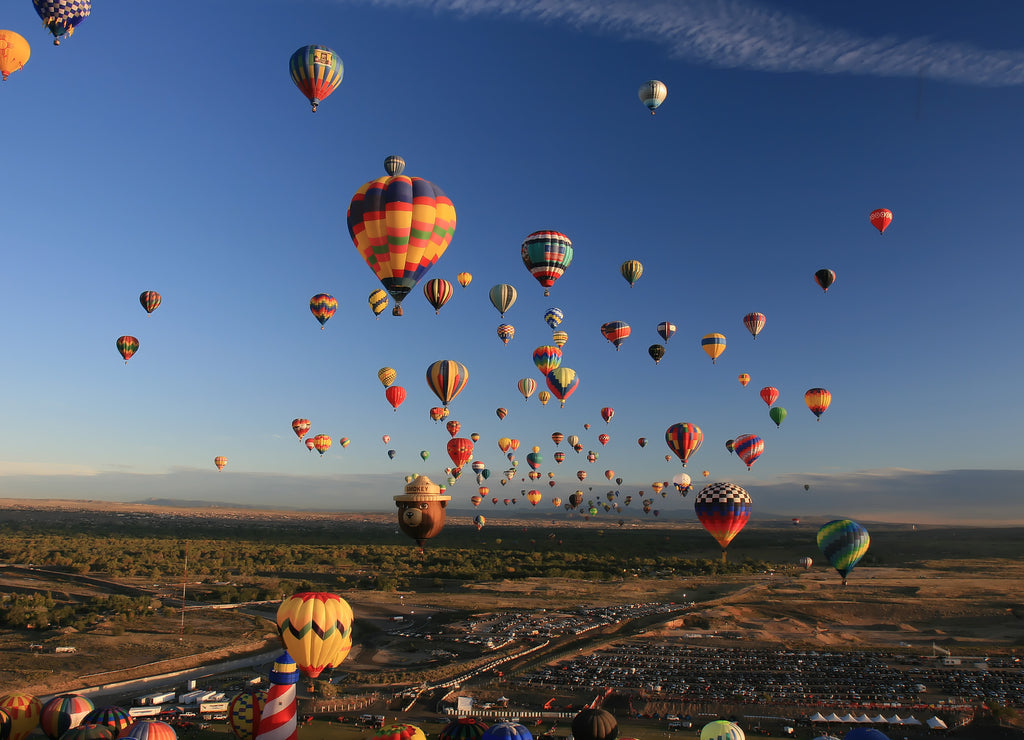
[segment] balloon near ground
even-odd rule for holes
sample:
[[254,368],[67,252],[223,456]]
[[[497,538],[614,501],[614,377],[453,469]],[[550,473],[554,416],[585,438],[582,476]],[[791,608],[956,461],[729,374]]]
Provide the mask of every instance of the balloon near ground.
[[843,586],[847,585],[847,577],[867,551],[870,544],[870,536],[863,526],[853,520],[844,519],[830,521],[821,527],[816,536],[818,547],[829,562],[841,574]]
[[700,736],[700,740],[745,740],[745,734],[741,728],[735,723],[727,720],[717,720],[707,724],[701,729]]
[[473,716],[456,718],[447,724],[439,733],[439,740],[479,740],[486,730],[490,726]]
[[39,725],[42,707],[41,701],[33,695],[22,693],[6,693],[0,697],[0,709],[6,713],[11,721],[9,740],[22,740]]
[[572,720],[571,727],[573,740],[615,740],[618,736],[618,728],[617,721],[614,716],[606,710],[598,708],[584,708]]
[[319,592],[300,592],[283,601],[277,612],[276,618],[279,634],[286,650],[294,659],[300,671],[311,678],[316,678],[326,669],[338,666],[348,655],[352,646],[352,610],[346,601],[333,593]]
[[62,694],[52,698],[42,706],[39,719],[39,725],[45,735],[52,740],[56,740],[70,729],[80,724],[86,715],[95,708],[91,700],[84,696],[76,694]]
[[229,723],[231,728],[238,740],[254,740],[260,716],[267,699],[267,693],[263,690],[248,690],[235,695],[230,702],[228,707]]
[[421,551],[427,539],[434,537],[442,531],[446,517],[446,507],[452,496],[441,495],[441,489],[426,476],[420,476],[406,484],[403,494],[393,496],[398,510],[398,522],[402,531],[417,542]]

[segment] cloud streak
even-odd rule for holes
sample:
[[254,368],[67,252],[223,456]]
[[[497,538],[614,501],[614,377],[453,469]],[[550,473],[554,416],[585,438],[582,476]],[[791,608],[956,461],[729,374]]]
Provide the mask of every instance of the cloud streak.
[[891,36],[869,37],[839,28],[828,27],[812,19],[748,0],[665,0],[658,2],[639,0],[367,0],[378,7],[417,8],[465,17],[512,17],[523,20],[563,24],[577,30],[661,44],[671,56],[715,67],[785,73],[847,74],[880,77],[919,77],[976,86],[1012,86],[1024,84],[1024,52],[1011,50],[985,50],[966,43],[934,41],[925,37],[902,39]]

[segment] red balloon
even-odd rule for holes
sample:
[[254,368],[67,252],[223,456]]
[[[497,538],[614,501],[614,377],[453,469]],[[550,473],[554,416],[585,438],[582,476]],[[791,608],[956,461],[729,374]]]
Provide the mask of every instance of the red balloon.
[[406,397],[406,391],[402,386],[391,385],[385,391],[385,395],[387,400],[397,412],[397,409],[404,401]]

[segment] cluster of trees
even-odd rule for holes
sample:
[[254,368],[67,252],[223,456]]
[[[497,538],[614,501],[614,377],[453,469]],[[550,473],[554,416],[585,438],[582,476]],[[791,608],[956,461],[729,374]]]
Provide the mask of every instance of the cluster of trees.
[[0,625],[13,629],[50,629],[70,626],[81,631],[103,622],[111,622],[115,632],[138,619],[158,611],[165,614],[174,612],[148,596],[132,597],[114,594],[94,597],[81,602],[55,599],[51,593],[0,593]]

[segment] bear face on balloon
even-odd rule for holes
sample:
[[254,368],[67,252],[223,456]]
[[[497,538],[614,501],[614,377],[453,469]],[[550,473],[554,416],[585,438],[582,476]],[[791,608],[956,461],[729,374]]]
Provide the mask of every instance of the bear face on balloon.
[[405,493],[394,497],[399,516],[399,526],[406,535],[414,539],[421,548],[426,540],[435,536],[441,531],[445,523],[447,503],[451,500],[451,496],[442,495],[438,486],[425,476],[420,476],[405,486]]

